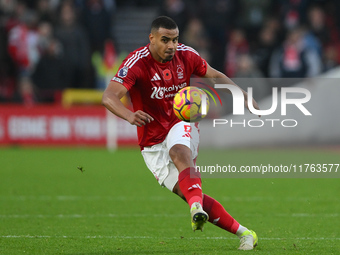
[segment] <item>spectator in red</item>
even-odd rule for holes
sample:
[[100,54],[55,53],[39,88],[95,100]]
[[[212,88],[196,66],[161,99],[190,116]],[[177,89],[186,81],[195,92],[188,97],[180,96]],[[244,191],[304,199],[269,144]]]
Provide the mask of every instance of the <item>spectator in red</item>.
[[35,65],[39,59],[38,42],[38,34],[36,30],[37,18],[34,12],[30,11],[26,11],[21,18],[21,22],[17,25],[12,28],[9,32],[8,45],[8,50],[11,57],[14,61],[18,67],[20,75],[24,75],[25,76],[30,75]]
[[225,67],[225,72],[228,77],[234,77],[236,71],[237,61],[238,57],[243,54],[245,54],[249,52],[249,46],[243,31],[240,29],[236,29],[231,32],[229,42],[226,46]]
[[31,80],[31,76],[34,69],[39,59],[40,55],[38,45],[38,40],[39,36],[36,30],[37,18],[34,12],[27,10],[22,16],[19,24],[15,26],[9,31],[8,44],[8,52],[10,56],[15,64],[17,69],[18,83],[18,95],[19,99],[26,105],[32,105],[36,100],[34,90],[34,86]]

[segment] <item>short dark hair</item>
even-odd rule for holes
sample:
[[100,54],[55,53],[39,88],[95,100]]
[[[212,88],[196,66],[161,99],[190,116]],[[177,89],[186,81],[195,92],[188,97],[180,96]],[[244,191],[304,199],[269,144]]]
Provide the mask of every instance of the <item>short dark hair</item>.
[[178,27],[175,21],[169,17],[165,16],[159,16],[152,22],[151,27],[151,31],[156,30],[158,30],[160,28],[170,29],[174,29],[178,28]]

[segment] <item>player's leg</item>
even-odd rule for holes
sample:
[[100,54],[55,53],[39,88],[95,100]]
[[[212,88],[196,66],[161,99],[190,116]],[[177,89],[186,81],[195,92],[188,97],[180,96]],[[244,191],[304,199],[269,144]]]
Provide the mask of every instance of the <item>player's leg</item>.
[[[179,122],[171,128],[169,132],[167,137],[166,142],[171,163],[173,163],[178,171],[178,183],[179,187],[190,207],[191,207],[193,203],[197,202],[202,205],[202,193],[200,173],[195,170],[193,159],[197,157],[197,150],[199,138],[198,129],[195,125],[183,122]],[[195,147],[195,142],[197,144]]]
[[[233,234],[237,234],[238,229],[241,235],[243,231],[248,229],[241,226],[223,207],[218,201],[211,197],[205,194],[203,194],[203,209],[208,213],[209,217],[209,222],[210,222],[219,227],[226,230],[231,233]],[[185,197],[181,191],[177,182],[172,191],[180,197],[185,201],[186,201]]]
[[179,122],[170,131],[167,137],[167,146],[172,163],[174,164],[179,173],[178,176],[178,184],[181,191],[189,205],[192,217],[192,227],[194,231],[198,229],[203,230],[203,226],[208,218],[208,214],[203,209],[201,181],[200,173],[196,171],[193,159],[197,157],[198,143],[199,140],[198,127],[192,124],[191,125],[183,122]]
[[192,166],[195,164],[193,163],[191,150],[186,146],[181,144],[177,144],[172,146],[169,152],[169,154],[174,164],[179,171],[178,180],[178,186],[189,205],[191,214],[192,222],[192,228],[194,231],[199,230],[203,231],[203,227],[208,219],[208,215],[203,209],[202,191],[201,184],[201,180],[200,173],[196,172],[196,168]]
[[218,201],[208,195],[204,194],[203,199],[203,209],[208,213],[209,217],[209,222],[210,222],[219,227],[226,230],[231,233],[236,234],[240,239],[240,243],[239,250],[250,250],[257,246],[258,241],[258,237],[254,231],[248,229],[237,222],[224,208]]
[[[218,201],[211,197],[203,193],[203,209],[209,216],[209,222],[233,234],[237,235],[240,239],[240,243],[239,250],[250,250],[254,248],[257,244],[258,240],[256,233],[253,231],[248,229],[237,222],[224,208]],[[186,200],[177,182],[173,187],[172,192],[176,194],[180,197],[186,202]]]
[[179,173],[178,180],[179,187],[186,199],[190,207],[193,203],[197,202],[201,204],[203,203],[202,198],[202,193],[200,173],[195,171],[194,163],[193,162],[191,149],[186,146],[181,144],[174,144],[169,151],[170,156],[172,161],[176,167]]

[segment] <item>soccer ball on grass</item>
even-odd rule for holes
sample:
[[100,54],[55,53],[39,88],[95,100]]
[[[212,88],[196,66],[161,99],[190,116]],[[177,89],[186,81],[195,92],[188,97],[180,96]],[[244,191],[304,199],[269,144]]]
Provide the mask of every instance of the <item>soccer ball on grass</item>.
[[209,104],[209,99],[206,93],[202,90],[196,87],[192,86],[188,86],[180,90],[175,96],[173,102],[173,109],[176,116],[181,120],[188,122],[195,122],[199,121],[205,117],[208,112],[210,103]]

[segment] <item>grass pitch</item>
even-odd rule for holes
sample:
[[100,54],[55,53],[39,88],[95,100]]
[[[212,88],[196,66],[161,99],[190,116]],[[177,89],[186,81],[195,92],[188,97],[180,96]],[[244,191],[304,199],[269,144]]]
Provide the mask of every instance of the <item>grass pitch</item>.
[[[246,252],[237,250],[239,242],[234,236],[208,223],[203,232],[191,232],[189,208],[183,201],[165,189],[160,187],[146,167],[138,150],[126,149],[111,153],[103,149],[44,149],[1,148],[0,153],[0,254],[246,254],[340,254],[340,230],[340,179],[287,179],[277,178],[203,179],[203,190],[221,202],[227,210],[232,215],[242,224],[256,231],[259,237],[259,246],[253,251]],[[293,163],[290,159],[304,159],[305,163],[340,163],[339,152],[308,150],[284,150],[280,151],[272,150],[242,150],[217,152],[222,156],[236,164],[269,161],[273,164]],[[199,155],[216,156],[216,152],[201,151]]]

